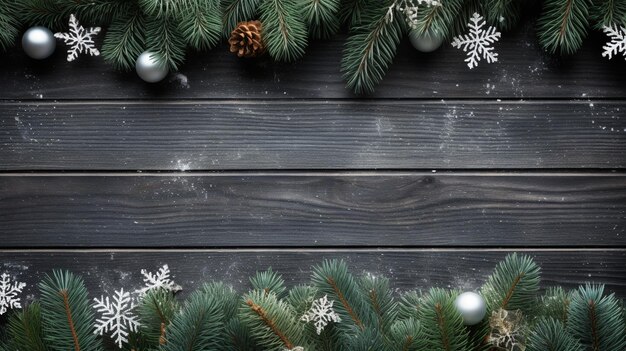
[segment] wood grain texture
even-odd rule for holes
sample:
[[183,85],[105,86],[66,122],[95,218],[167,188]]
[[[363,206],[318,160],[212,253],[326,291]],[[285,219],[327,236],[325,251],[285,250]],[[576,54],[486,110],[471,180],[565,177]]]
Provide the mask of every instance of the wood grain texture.
[[453,175],[421,173],[391,173],[282,175],[234,174],[196,176],[181,174],[177,175],[137,176],[0,176],[0,234],[3,247],[241,247],[274,246],[296,247],[369,246],[455,247],[464,246],[499,247],[505,246],[552,247],[626,246],[626,175],[488,175]]
[[419,169],[622,168],[626,163],[626,101],[534,102],[519,101],[493,102],[459,101],[430,102],[377,100],[359,101],[229,101],[221,100],[198,103],[174,101],[159,103],[122,102],[44,103],[6,103],[0,105],[0,170],[206,170],[317,169]]
[[[103,294],[122,287],[127,290],[140,287],[142,283],[140,269],[155,271],[163,264],[169,264],[175,281],[183,286],[184,296],[208,280],[224,280],[240,291],[246,291],[249,287],[248,278],[256,272],[272,267],[274,271],[281,273],[289,286],[308,282],[310,278],[310,268],[326,259],[341,259],[346,260],[354,274],[365,272],[384,275],[390,278],[392,287],[401,291],[413,289],[424,289],[433,286],[471,290],[478,288],[482,285],[497,263],[505,257],[508,250],[389,250],[371,251],[349,250],[263,250],[253,251],[231,250],[163,251],[143,250],[139,251],[116,251],[0,252],[5,271],[28,283],[26,295],[39,295],[35,284],[54,268],[70,270],[83,276],[92,296]],[[626,297],[626,252],[622,250],[550,251],[528,251],[542,268],[542,287],[562,285],[566,288],[573,288],[585,282],[601,282],[606,284],[608,290],[616,292],[622,298]]]
[[[254,60],[242,60],[229,53],[225,44],[208,53],[190,54],[178,73],[157,84],[147,84],[140,80],[134,72],[117,72],[99,57],[82,57],[74,62],[66,63],[64,50],[58,49],[52,58],[40,62],[28,59],[18,48],[0,56],[0,81],[6,83],[0,93],[0,99],[88,99],[233,98],[238,99],[261,98],[311,98],[334,99],[354,96],[345,86],[340,67],[346,36],[342,35],[330,41],[311,43],[304,58],[293,64],[277,64],[268,59]],[[387,75],[371,97],[396,98],[583,98],[626,98],[626,62],[618,58],[611,61],[601,58],[602,46],[607,38],[600,33],[594,33],[577,54],[570,57],[549,56],[538,46],[533,23],[528,22],[514,32],[505,33],[496,46],[500,62],[490,65],[483,62],[475,69],[469,70],[464,62],[465,54],[447,44],[432,54],[422,54],[413,49],[405,38]]]

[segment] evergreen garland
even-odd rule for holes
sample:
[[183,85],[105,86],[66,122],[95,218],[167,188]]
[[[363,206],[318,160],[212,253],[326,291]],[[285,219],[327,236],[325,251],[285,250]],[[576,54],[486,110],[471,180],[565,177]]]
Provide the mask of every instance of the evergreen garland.
[[374,1],[364,12],[362,20],[363,24],[358,25],[352,29],[346,44],[342,60],[341,68],[348,87],[358,93],[369,93],[373,91],[375,86],[382,80],[396,53],[396,49],[402,37],[403,21],[400,16],[388,17],[389,1],[382,1],[383,5]]
[[[184,63],[186,49],[205,51],[213,49],[243,21],[260,20],[262,24],[261,36],[271,58],[277,61],[294,62],[305,54],[309,39],[328,39],[345,27],[349,32],[340,67],[348,87],[358,93],[370,93],[381,80],[392,63],[399,43],[409,30],[417,33],[441,36],[447,40],[466,31],[470,16],[475,12],[481,14],[489,24],[504,30],[512,29],[520,20],[525,0],[444,0],[433,6],[418,0],[93,0],[87,1],[65,0],[0,0],[0,49],[5,50],[15,44],[21,30],[30,26],[42,25],[56,31],[65,31],[70,14],[75,14],[85,25],[105,27],[106,33],[102,48],[102,57],[116,69],[131,70],[139,54],[148,50],[164,65],[175,71]],[[537,21],[538,42],[548,53],[573,54],[578,50],[590,29],[600,30],[605,26],[626,26],[626,0],[540,0],[529,4],[542,6],[542,11]],[[418,11],[411,15],[405,11],[407,6]]]
[[542,15],[538,22],[538,30],[539,40],[541,44],[548,52],[552,53],[571,54],[580,48],[583,40],[587,35],[589,24],[589,10],[591,0],[545,0],[544,2]]
[[[124,349],[138,351],[163,350],[273,351],[296,350],[349,351],[360,350],[393,351],[405,350],[426,351],[477,351],[496,350],[490,341],[499,333],[506,332],[493,327],[501,316],[521,314],[524,318],[516,322],[516,342],[530,351],[613,351],[626,349],[626,317],[622,301],[604,291],[601,285],[585,285],[572,292],[554,286],[539,296],[538,287],[540,269],[529,256],[512,254],[499,263],[481,290],[491,310],[498,308],[498,313],[487,314],[483,323],[475,326],[464,325],[462,316],[455,306],[455,300],[461,291],[433,288],[426,292],[410,291],[397,296],[386,278],[369,274],[354,277],[344,261],[328,260],[313,268],[310,285],[301,285],[288,289],[281,276],[270,270],[258,273],[250,279],[252,289],[242,296],[227,285],[217,282],[206,283],[180,304],[172,291],[164,289],[149,290],[133,310],[140,320],[141,329],[130,334]],[[94,319],[92,307],[82,280],[69,272],[55,271],[40,283],[40,299],[12,313],[8,319],[6,340],[0,339],[0,351],[30,350],[37,351],[103,350],[107,336],[97,337],[93,332]],[[342,319],[328,324],[318,333],[312,324],[301,320],[316,299],[325,296],[334,303],[333,309]]]
[[45,342],[51,350],[97,351],[102,349],[101,344],[94,333],[92,327],[94,323],[94,312],[88,297],[88,294],[82,279],[69,272],[57,270],[40,282],[42,326]]

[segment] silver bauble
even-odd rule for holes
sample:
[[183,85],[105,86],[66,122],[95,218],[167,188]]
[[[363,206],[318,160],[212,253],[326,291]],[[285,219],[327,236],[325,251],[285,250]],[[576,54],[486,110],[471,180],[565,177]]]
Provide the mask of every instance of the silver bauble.
[[444,37],[437,32],[429,30],[424,33],[419,33],[419,31],[412,29],[409,34],[410,41],[414,48],[422,52],[426,53],[434,51],[440,47],[444,41]]
[[168,74],[168,70],[167,66],[158,62],[155,58],[151,57],[154,54],[146,50],[137,58],[136,65],[136,71],[140,78],[147,82],[152,83],[158,82],[165,78]]
[[28,28],[22,38],[22,46],[25,53],[31,58],[40,60],[49,57],[55,51],[56,45],[56,41],[52,32],[47,28],[39,26]]
[[486,314],[486,303],[483,297],[477,293],[471,292],[464,292],[457,297],[455,301],[455,306],[457,310],[463,318],[465,325],[474,325],[482,321]]

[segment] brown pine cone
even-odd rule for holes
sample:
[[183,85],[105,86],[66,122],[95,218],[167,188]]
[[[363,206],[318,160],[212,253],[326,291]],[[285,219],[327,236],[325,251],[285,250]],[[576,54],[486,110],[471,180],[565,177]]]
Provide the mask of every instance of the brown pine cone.
[[262,39],[261,34],[262,25],[260,21],[249,21],[247,22],[240,22],[232,32],[229,40],[230,48],[230,52],[235,53],[240,57],[255,57],[265,53],[265,46]]

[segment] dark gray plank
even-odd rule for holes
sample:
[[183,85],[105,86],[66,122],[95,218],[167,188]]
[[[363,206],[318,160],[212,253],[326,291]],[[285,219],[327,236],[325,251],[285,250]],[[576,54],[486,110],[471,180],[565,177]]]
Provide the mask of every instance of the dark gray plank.
[[[60,46],[52,59],[40,62],[28,59],[18,48],[0,56],[0,81],[9,83],[0,92],[0,99],[51,99],[204,98],[344,98],[354,96],[345,86],[340,70],[342,50],[347,36],[343,35],[329,41],[310,44],[303,60],[293,64],[276,64],[267,59],[256,60],[241,60],[229,53],[225,44],[210,52],[190,55],[178,74],[174,74],[162,83],[154,85],[143,83],[134,72],[124,73],[115,71],[98,57],[83,57],[72,63],[65,62],[65,52]],[[399,98],[446,98],[463,97],[498,98],[521,97],[528,98],[567,97],[626,97],[626,62],[619,58],[609,61],[601,57],[601,48],[607,37],[595,32],[576,55],[564,58],[547,56],[538,46],[533,23],[528,22],[513,33],[505,33],[495,49],[499,52],[499,63],[491,65],[482,62],[479,67],[470,71],[464,62],[465,54],[447,44],[433,54],[422,54],[413,49],[405,38],[389,72],[372,97]]]
[[[0,269],[28,283],[26,294],[30,296],[39,296],[35,284],[47,273],[56,268],[70,270],[83,276],[92,295],[99,295],[122,287],[127,291],[139,288],[142,283],[140,269],[155,271],[163,264],[168,264],[176,282],[183,286],[185,295],[206,281],[217,280],[228,282],[241,292],[248,288],[248,278],[258,270],[270,268],[282,274],[289,286],[310,281],[310,267],[328,258],[345,259],[355,274],[365,272],[384,275],[390,278],[392,287],[401,291],[412,289],[422,289],[434,286],[472,290],[481,286],[496,264],[506,256],[507,250],[484,251],[480,250],[365,250],[238,250],[158,251],[147,250],[137,251],[121,251],[0,252],[0,259],[4,266]],[[585,250],[581,251],[561,250],[528,251],[542,268],[542,286],[562,285],[570,289],[586,282],[605,283],[609,291],[615,291],[621,298],[626,297],[626,252],[622,250]]]
[[576,103],[511,101],[493,102],[451,101],[431,102],[379,100],[330,102],[326,101],[221,101],[196,103],[175,101],[156,103],[111,102],[73,103],[0,103],[0,170],[224,170],[257,169],[433,169],[552,168],[623,168],[626,164],[626,102],[581,101]]
[[40,176],[6,175],[0,177],[0,247],[155,247],[360,246],[417,246],[421,247],[472,246],[497,247],[515,246],[538,247],[573,246],[626,246],[626,175],[579,174],[525,175],[399,173],[299,174],[219,174],[199,176],[180,174],[176,175],[80,176]]

